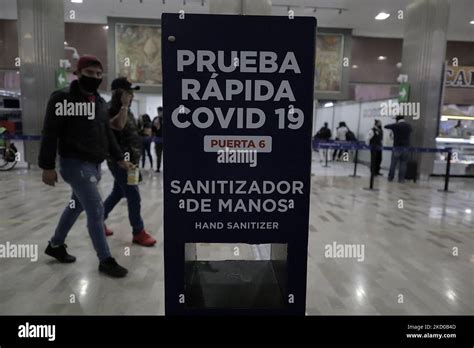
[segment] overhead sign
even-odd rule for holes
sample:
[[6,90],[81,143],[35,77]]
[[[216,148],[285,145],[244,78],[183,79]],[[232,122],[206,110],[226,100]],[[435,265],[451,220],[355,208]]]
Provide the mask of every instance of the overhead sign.
[[[286,268],[278,282],[281,286],[265,292],[277,299],[276,292],[282,291],[278,309],[267,303],[257,309],[304,315],[305,305],[311,159],[311,142],[314,84],[314,72],[316,23],[314,18],[295,18],[268,16],[192,15],[162,14],[164,137],[164,237],[166,314],[201,313],[211,309],[197,306],[188,290],[193,284],[185,284],[185,249],[197,243],[222,244],[273,244],[285,247]],[[222,274],[220,263],[211,264],[214,273],[207,275],[198,274],[193,277],[209,286],[221,286],[226,281],[249,279],[238,287],[226,286],[226,299],[244,297],[244,286],[252,287],[267,277],[254,275],[261,264],[254,262],[245,276],[242,267],[239,272],[231,272],[216,280]],[[258,310],[234,303],[234,308],[212,308],[212,310],[228,313]],[[203,299],[205,303],[218,306],[218,301]],[[199,255],[194,254],[193,258],[199,262]],[[225,265],[232,267],[232,259]]]
[[462,67],[447,66],[446,71],[446,87],[470,88],[474,88],[474,67]]

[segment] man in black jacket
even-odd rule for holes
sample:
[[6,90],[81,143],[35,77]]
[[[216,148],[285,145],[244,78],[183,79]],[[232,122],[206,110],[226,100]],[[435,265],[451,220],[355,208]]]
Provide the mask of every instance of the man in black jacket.
[[123,168],[133,168],[132,164],[123,160],[123,155],[109,126],[106,102],[97,92],[99,86],[102,80],[102,64],[96,57],[84,56],[78,61],[76,73],[78,79],[72,82],[69,88],[56,91],[52,94],[48,103],[44,123],[39,158],[39,167],[43,169],[42,179],[45,184],[52,186],[57,182],[56,163],[56,153],[59,152],[59,170],[62,177],[72,188],[72,197],[63,213],[53,236],[50,241],[45,253],[64,263],[70,263],[76,261],[75,257],[67,253],[65,241],[68,233],[82,211],[86,211],[88,231],[100,262],[99,271],[114,277],[124,277],[128,271],[119,265],[111,256],[104,232],[104,208],[97,186],[101,176],[100,165],[109,155]]
[[412,126],[405,122],[403,116],[396,116],[396,123],[390,124],[385,126],[384,128],[392,130],[394,139],[392,155],[388,178],[389,182],[393,181],[395,174],[396,167],[399,165],[398,181],[402,184],[405,180],[405,177],[408,160],[408,153],[406,148],[410,146],[410,138],[412,131]]

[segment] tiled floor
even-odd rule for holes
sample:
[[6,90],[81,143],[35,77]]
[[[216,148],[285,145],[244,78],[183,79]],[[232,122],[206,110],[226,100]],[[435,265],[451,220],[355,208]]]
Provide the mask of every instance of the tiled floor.
[[[387,183],[385,177],[376,179],[377,192],[362,190],[368,186],[367,167],[359,166],[360,178],[351,178],[352,165],[347,163],[330,163],[331,168],[323,168],[318,160],[314,160],[312,182],[308,274],[307,314],[474,314],[474,211],[474,179],[453,179],[450,187],[455,193],[443,193],[436,191],[444,185],[440,178],[414,184]],[[85,225],[85,216],[81,216],[68,237],[69,251],[79,258],[72,266],[59,264],[43,254],[43,250],[69,197],[69,187],[62,182],[54,188],[44,186],[40,181],[40,171],[19,169],[15,171],[0,173],[0,243],[39,244],[39,258],[37,262],[24,259],[0,259],[0,314],[164,314],[162,231],[162,175],[146,171],[141,187],[144,219],[147,227],[160,241],[155,248],[144,248],[132,244],[125,202],[121,203],[112,214],[108,224],[116,233],[108,239],[113,255],[131,272],[127,278],[117,280],[98,275],[96,258]],[[339,244],[357,244],[364,247],[364,259],[360,262],[353,258],[325,258],[325,245]],[[106,170],[101,183],[101,190],[104,196],[111,190],[112,179]],[[246,253],[255,253],[255,248],[249,248]],[[453,255],[453,248],[457,248],[458,256]]]

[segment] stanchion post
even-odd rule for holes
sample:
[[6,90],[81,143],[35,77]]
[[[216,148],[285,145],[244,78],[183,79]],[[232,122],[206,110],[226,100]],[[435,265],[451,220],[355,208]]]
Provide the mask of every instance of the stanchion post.
[[368,188],[364,188],[364,190],[374,191],[378,191],[378,189],[374,189],[374,176],[375,178],[372,168],[372,166],[371,165],[370,172],[370,183]]
[[454,191],[449,191],[449,187],[450,171],[452,156],[452,150],[453,149],[449,148],[447,150],[447,160],[446,167],[445,180],[444,189],[442,190],[437,190],[441,192],[451,193]]
[[325,157],[325,163],[324,167],[327,167],[325,168],[329,167],[328,164],[328,156],[329,148],[326,148]]
[[378,189],[374,189],[374,175],[371,170],[370,179],[370,184],[368,188],[364,188],[364,190],[374,191],[378,191]]
[[353,175],[349,175],[352,177],[361,177],[357,175],[358,156],[358,152],[359,150],[360,149],[356,148],[355,157],[354,166],[354,170]]
[[450,148],[448,151],[448,152],[446,168],[445,180],[445,184],[444,191],[449,191],[449,186],[450,168],[451,164],[452,152]]

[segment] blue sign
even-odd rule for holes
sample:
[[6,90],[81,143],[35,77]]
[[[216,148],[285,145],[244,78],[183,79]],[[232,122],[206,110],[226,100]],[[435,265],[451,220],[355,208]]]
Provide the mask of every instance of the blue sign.
[[[164,109],[164,222],[165,312],[172,315],[201,314],[305,314],[311,161],[311,142],[314,84],[316,19],[308,17],[300,18],[253,16],[162,14],[163,105]],[[232,260],[237,243],[252,245],[271,245],[270,256],[265,260]],[[200,242],[217,247],[224,243],[232,249],[228,259],[214,262],[201,260],[197,249]]]

